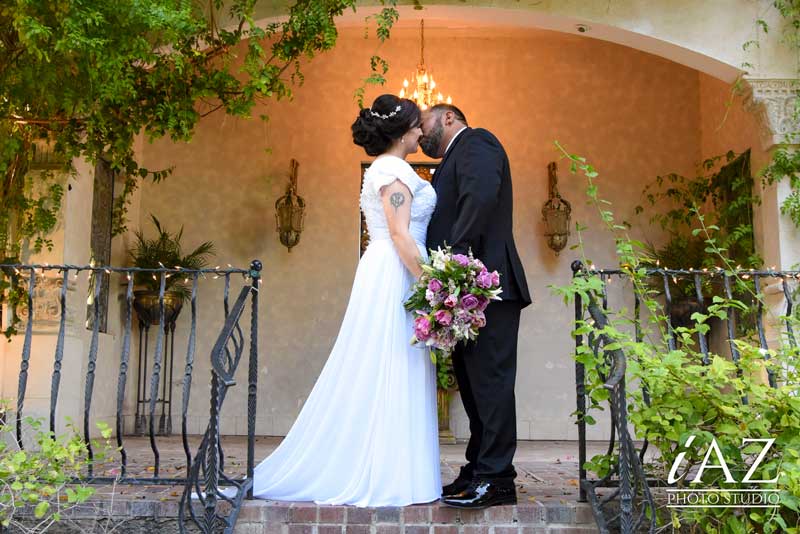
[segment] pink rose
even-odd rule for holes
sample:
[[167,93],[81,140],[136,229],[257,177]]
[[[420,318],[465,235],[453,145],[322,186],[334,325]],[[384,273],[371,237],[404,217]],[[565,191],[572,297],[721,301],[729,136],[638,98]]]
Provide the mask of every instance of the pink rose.
[[476,283],[478,287],[484,288],[488,289],[488,288],[492,287],[493,281],[493,275],[486,270],[482,270],[476,278]]
[[478,296],[478,299],[479,303],[477,307],[478,310],[482,312],[487,308],[490,302],[489,298],[485,296]]
[[455,262],[464,267],[468,266],[470,261],[468,257],[466,255],[460,254],[454,254],[452,258]]
[[414,322],[414,330],[416,338],[420,341],[425,341],[430,338],[431,334],[431,328],[432,326],[431,322],[427,316],[421,316],[416,318]]
[[433,315],[438,323],[444,326],[449,326],[451,323],[453,318],[452,313],[446,310],[439,310]]
[[446,297],[444,301],[444,305],[449,308],[453,308],[457,305],[458,301],[457,297],[456,296],[451,294]]
[[482,311],[478,310],[472,316],[471,324],[478,328],[483,328],[486,324],[486,320],[485,315]]
[[472,260],[472,265],[481,271],[486,270],[485,266],[482,261],[476,258]]
[[492,280],[492,284],[495,288],[500,286],[500,276],[498,272],[497,271],[493,271],[491,272]]
[[461,298],[461,304],[465,310],[471,310],[475,308],[479,305],[478,298],[474,295],[468,294]]
[[443,287],[443,284],[437,279],[434,278],[429,281],[428,285],[428,289],[433,292],[435,293],[441,291]]

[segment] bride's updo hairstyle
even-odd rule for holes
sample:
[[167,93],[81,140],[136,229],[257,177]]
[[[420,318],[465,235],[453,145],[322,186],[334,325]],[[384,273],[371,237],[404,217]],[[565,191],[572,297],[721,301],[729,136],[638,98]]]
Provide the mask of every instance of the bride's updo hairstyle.
[[400,138],[412,128],[419,124],[421,115],[419,108],[412,100],[403,99],[391,94],[384,94],[375,99],[371,107],[362,109],[351,128],[355,144],[364,148],[368,156],[376,156],[382,154],[389,148],[393,141]]

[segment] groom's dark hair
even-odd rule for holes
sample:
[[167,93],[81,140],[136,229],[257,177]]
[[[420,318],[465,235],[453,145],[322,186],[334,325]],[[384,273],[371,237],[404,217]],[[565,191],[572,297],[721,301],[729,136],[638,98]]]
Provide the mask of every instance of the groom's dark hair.
[[443,104],[435,104],[430,110],[439,113],[446,111],[450,111],[454,113],[456,119],[463,123],[465,126],[469,126],[467,120],[463,112],[457,107],[451,104],[441,103]]

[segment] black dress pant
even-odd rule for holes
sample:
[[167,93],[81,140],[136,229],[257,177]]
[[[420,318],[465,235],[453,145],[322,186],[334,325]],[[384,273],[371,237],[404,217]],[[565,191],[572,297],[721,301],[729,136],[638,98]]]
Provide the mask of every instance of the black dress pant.
[[512,485],[516,474],[512,463],[516,447],[515,383],[517,362],[517,340],[522,304],[515,301],[496,301],[489,304],[485,311],[487,323],[480,331],[477,341],[457,345],[452,356],[453,366],[461,396],[470,424],[470,437],[466,452],[467,464],[462,468],[461,476],[493,482],[505,486]]

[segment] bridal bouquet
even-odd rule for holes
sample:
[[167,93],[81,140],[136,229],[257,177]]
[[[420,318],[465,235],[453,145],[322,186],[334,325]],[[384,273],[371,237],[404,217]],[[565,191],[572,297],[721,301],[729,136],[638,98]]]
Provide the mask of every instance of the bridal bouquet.
[[453,254],[449,246],[431,252],[429,261],[421,264],[423,272],[413,288],[413,293],[405,303],[405,308],[415,314],[413,344],[422,343],[431,348],[431,357],[434,363],[445,360],[458,342],[477,339],[479,330],[487,323],[484,312],[491,300],[501,300],[499,295],[502,291],[497,271],[490,272],[479,259],[473,257],[471,251],[469,255]]

